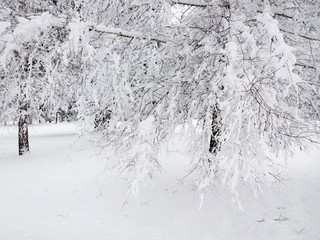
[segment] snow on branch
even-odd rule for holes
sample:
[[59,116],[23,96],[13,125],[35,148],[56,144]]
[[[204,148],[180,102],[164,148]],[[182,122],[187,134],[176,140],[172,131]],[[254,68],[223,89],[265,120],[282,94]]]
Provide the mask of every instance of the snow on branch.
[[[298,18],[299,17],[295,15],[285,11],[284,9],[273,7],[271,7],[272,14],[275,16],[286,18],[294,20]],[[313,41],[320,41],[319,37],[316,37],[304,34],[299,34],[287,29],[281,28],[280,29],[281,31],[289,34],[296,35],[302,38]],[[313,22],[311,21],[310,21],[304,17],[300,16],[301,17],[301,21],[305,24],[310,24],[314,27],[317,28]],[[263,13],[263,10],[259,10],[256,12],[260,13]]]
[[102,33],[114,35],[127,38],[133,39],[137,38],[138,39],[148,40],[161,43],[167,43],[167,41],[151,37],[147,37],[142,34],[138,32],[132,32],[128,31],[118,28],[109,27],[99,24],[101,25],[99,25],[95,27],[91,26],[94,30],[94,31]]
[[205,8],[211,5],[208,5],[210,4],[196,2],[192,1],[188,1],[184,0],[186,1],[172,1],[173,4],[188,6],[197,7]]
[[[211,4],[197,2],[195,1],[190,1],[186,0],[178,1],[173,0],[168,2],[172,4],[173,5],[181,5],[193,7],[198,7],[205,8],[212,5],[209,5]],[[143,2],[139,1],[135,1],[131,3],[131,6],[135,6],[148,5],[151,3],[148,1]]]
[[289,29],[280,28],[281,31],[289,34],[295,35],[308,40],[315,41],[320,41],[320,39],[319,38],[315,38],[315,37],[303,34],[300,34],[296,33],[293,31],[287,30]]
[[296,13],[292,13],[282,8],[271,6],[271,9],[274,15],[282,17],[287,18],[294,20],[300,18],[301,18],[301,20],[305,23],[310,23],[312,24],[310,20],[305,17],[301,15]]
[[295,67],[296,66],[312,69],[315,70],[317,69],[313,66],[303,63],[295,63]]

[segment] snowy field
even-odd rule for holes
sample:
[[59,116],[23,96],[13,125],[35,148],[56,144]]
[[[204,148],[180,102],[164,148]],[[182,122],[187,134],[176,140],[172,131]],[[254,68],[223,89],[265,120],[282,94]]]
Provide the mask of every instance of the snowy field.
[[0,127],[0,240],[152,240],[167,240],[171,239],[190,240],[290,240],[298,239],[313,240],[320,240],[320,151],[314,150],[309,153],[298,153],[294,159],[289,162],[288,179],[281,185],[266,186],[264,193],[256,197],[244,189],[240,191],[240,199],[245,211],[241,211],[232,204],[230,194],[222,189],[217,189],[206,196],[202,209],[199,211],[199,194],[193,190],[192,179],[180,181],[186,175],[188,157],[179,152],[179,141],[169,147],[170,152],[161,154],[161,160],[165,170],[154,182],[153,186],[147,185],[142,189],[139,203],[132,200],[126,201],[128,181],[125,176],[119,179],[104,170],[106,163],[98,158],[89,150],[80,150],[75,133],[75,125],[67,123],[55,125],[39,125],[30,128],[31,154],[21,157],[17,156],[17,142],[16,129],[12,127]]

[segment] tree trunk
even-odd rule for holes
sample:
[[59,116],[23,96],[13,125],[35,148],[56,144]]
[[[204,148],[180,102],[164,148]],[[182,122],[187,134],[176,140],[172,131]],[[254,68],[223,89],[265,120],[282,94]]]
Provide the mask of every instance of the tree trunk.
[[31,150],[29,148],[28,126],[28,107],[26,89],[26,77],[29,70],[28,58],[26,56],[24,64],[21,70],[21,74],[19,84],[20,91],[19,100],[19,111],[18,132],[18,139],[19,151],[19,155],[23,155]]
[[210,139],[209,148],[209,152],[215,155],[216,155],[219,150],[219,146],[220,142],[219,140],[221,123],[220,123],[219,119],[219,115],[220,111],[218,107],[216,105],[213,111],[211,125],[212,131]]
[[27,104],[22,102],[19,102],[20,106],[19,107],[20,116],[19,117],[18,128],[19,154],[20,155],[24,155],[25,153],[30,151],[29,147],[28,128],[28,116],[26,110],[27,112]]
[[56,125],[58,122],[59,114],[60,113],[56,112],[56,116],[55,121]]

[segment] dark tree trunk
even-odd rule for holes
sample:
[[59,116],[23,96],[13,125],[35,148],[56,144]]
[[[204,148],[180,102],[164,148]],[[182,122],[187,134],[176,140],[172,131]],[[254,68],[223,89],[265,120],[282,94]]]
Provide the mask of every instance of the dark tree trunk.
[[26,56],[25,60],[24,65],[21,70],[20,82],[19,87],[20,87],[19,104],[19,111],[18,132],[18,139],[19,151],[19,155],[23,155],[28,152],[30,151],[29,145],[28,128],[28,104],[26,100],[27,99],[26,92],[26,78],[29,68],[28,59]]
[[59,114],[60,113],[56,112],[56,116],[55,121],[56,125],[58,122]]
[[19,154],[20,155],[22,155],[30,151],[29,147],[28,128],[28,116],[26,113],[26,104],[19,106],[20,115],[19,117],[18,128]]
[[216,155],[219,150],[219,146],[220,144],[219,140],[221,124],[219,118],[220,111],[218,107],[216,105],[213,111],[211,125],[212,131],[210,139],[209,148],[209,152],[215,155]]

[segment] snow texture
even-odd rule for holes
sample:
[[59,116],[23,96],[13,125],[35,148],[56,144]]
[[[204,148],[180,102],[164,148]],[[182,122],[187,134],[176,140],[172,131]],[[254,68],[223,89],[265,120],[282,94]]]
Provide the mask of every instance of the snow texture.
[[[230,194],[219,188],[214,189],[204,197],[202,209],[198,210],[200,200],[197,192],[193,192],[192,183],[188,178],[182,181],[188,167],[186,161],[189,157],[181,153],[180,136],[176,136],[168,145],[168,152],[162,150],[159,157],[167,170],[154,181],[154,188],[147,186],[141,189],[139,201],[126,201],[127,181],[124,177],[116,181],[108,171],[102,171],[106,163],[94,157],[90,151],[80,151],[74,134],[75,126],[69,123],[54,125],[33,125],[30,130],[31,146],[31,153],[22,157],[16,156],[16,129],[12,127],[0,127],[0,239],[21,240],[47,239],[52,240],[64,239],[75,240],[122,240],[159,240],[167,239],[178,240],[206,240],[213,239],[226,240],[235,239],[239,240],[302,239],[320,239],[319,225],[320,213],[320,177],[319,150],[313,150],[309,154],[300,152],[289,164],[289,177],[280,185],[272,185],[256,198],[246,189],[240,189],[241,195],[240,199],[245,211],[240,211],[230,201]],[[152,119],[148,119],[142,124],[151,127],[145,133],[145,137],[152,132]]]

